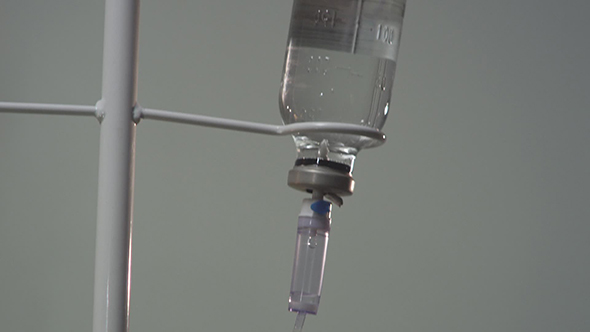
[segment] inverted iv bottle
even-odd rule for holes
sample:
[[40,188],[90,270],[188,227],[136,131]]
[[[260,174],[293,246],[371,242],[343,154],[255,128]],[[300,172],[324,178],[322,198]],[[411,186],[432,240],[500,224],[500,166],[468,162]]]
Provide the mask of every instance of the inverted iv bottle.
[[[294,0],[279,100],[281,114],[285,124],[300,122],[338,122],[356,124],[381,129],[391,108],[391,95],[406,0]],[[351,173],[356,155],[360,149],[370,147],[376,142],[363,136],[339,134],[315,133],[294,135],[294,139],[297,147],[299,164],[310,164],[322,160],[332,165],[340,164]],[[321,154],[321,143],[327,148],[327,153]]]
[[[294,0],[279,100],[281,115],[285,124],[301,122],[339,122],[366,126],[381,130],[391,108],[391,95],[406,0]],[[328,240],[331,224],[332,205],[325,198],[339,205],[343,203],[341,196],[351,195],[355,189],[352,171],[358,151],[380,143],[372,139],[352,134],[320,133],[299,133],[294,136],[297,149],[297,160],[287,179],[289,186],[312,194],[312,199],[305,199],[298,220],[297,237],[288,310],[298,312],[294,331],[301,331],[306,314],[317,314],[321,295]]]

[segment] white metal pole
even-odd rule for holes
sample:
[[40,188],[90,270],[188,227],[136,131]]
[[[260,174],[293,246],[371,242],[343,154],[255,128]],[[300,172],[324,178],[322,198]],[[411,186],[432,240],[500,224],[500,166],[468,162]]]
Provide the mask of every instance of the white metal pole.
[[100,133],[97,221],[94,292],[93,332],[123,332],[128,330],[131,260],[131,249],[135,140],[135,124],[132,119],[132,111],[136,102],[137,88],[137,72],[139,5],[139,0],[106,0],[103,55],[102,99],[99,103],[103,116]]

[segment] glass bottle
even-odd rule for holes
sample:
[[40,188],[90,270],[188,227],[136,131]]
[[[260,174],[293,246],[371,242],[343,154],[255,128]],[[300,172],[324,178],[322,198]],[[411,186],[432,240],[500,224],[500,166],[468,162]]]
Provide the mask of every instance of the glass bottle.
[[[285,124],[301,122],[339,122],[363,125],[378,129],[382,128],[391,107],[391,95],[406,0],[294,0],[284,67],[279,97],[280,111]],[[325,133],[294,135],[298,156],[299,165],[312,164],[319,160],[342,166],[351,173],[359,149],[371,147],[375,141],[357,135]]]

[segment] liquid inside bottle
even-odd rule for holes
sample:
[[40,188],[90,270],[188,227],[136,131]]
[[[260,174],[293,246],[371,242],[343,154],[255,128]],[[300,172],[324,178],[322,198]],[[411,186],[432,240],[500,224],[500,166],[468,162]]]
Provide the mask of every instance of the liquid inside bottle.
[[[383,127],[391,106],[391,94],[405,4],[405,0],[295,0],[293,9],[279,101],[283,121],[287,124],[299,122],[339,122],[363,125],[379,129]],[[352,168],[357,151],[375,144],[372,140],[355,135],[317,133],[294,136],[300,159],[320,158],[347,165]],[[321,141],[330,148],[328,154],[318,155]]]

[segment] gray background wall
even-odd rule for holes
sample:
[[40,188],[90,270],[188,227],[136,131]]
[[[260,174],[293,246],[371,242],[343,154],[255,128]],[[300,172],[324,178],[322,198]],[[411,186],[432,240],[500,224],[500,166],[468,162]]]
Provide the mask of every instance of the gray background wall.
[[[590,327],[590,170],[589,1],[509,0],[408,1],[392,111],[385,129],[390,141],[381,148],[361,152],[355,172],[357,192],[335,211],[320,314],[307,320],[305,331],[588,331]],[[297,215],[303,195],[286,187],[286,174],[296,156],[292,140],[145,121],[138,126],[131,316],[131,331],[290,331],[296,315],[286,312]],[[94,119],[0,114],[0,331],[90,331],[91,325],[99,125]],[[141,7],[139,101],[143,106],[279,124],[277,97],[291,7],[291,0],[144,1]],[[94,104],[100,97],[103,1],[1,0],[0,5],[0,101]]]

